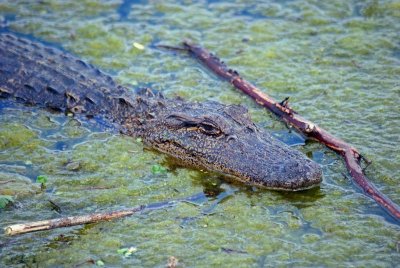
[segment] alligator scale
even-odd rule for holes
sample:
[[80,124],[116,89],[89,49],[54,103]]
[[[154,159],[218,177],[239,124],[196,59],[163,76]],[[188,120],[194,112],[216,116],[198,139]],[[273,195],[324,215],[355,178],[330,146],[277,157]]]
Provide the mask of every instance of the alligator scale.
[[234,178],[247,184],[260,186],[271,189],[293,191],[308,189],[318,185],[322,179],[322,172],[320,167],[301,153],[287,146],[256,126],[251,120],[245,107],[238,105],[225,105],[215,102],[188,102],[181,99],[166,99],[161,94],[145,89],[135,92],[115,83],[113,79],[96,68],[73,56],[56,49],[9,34],[0,34],[0,98],[9,98],[28,104],[66,113],[70,113],[89,118],[101,118],[114,125],[116,130],[126,135],[140,137],[145,145],[172,156],[185,165],[217,172]]

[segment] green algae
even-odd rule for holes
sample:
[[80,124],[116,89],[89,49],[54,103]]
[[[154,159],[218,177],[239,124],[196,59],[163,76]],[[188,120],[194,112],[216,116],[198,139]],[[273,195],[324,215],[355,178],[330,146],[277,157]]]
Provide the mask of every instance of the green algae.
[[1,150],[4,150],[13,147],[26,146],[32,148],[34,148],[37,141],[33,139],[36,135],[37,136],[35,132],[23,126],[16,124],[5,124],[1,126],[0,139],[1,141],[0,146]]
[[[346,170],[339,157],[314,142],[298,148],[311,157],[317,152],[323,156],[324,181],[320,189],[293,194],[251,189],[237,183],[228,187],[219,176],[167,165],[162,155],[144,149],[141,143],[132,138],[106,133],[96,133],[90,127],[72,118],[61,120],[61,116],[38,110],[21,112],[19,107],[0,112],[0,161],[7,174],[7,180],[23,175],[25,190],[11,184],[5,194],[27,193],[17,199],[25,209],[8,208],[0,213],[1,227],[14,223],[58,217],[46,201],[49,197],[62,208],[64,215],[74,215],[118,209],[192,195],[201,192],[211,193],[225,192],[230,187],[239,190],[215,207],[210,215],[202,212],[216,200],[212,195],[200,204],[180,202],[176,207],[157,210],[116,221],[38,233],[12,238],[0,234],[0,240],[6,244],[0,253],[0,266],[72,266],[89,259],[104,261],[105,266],[165,266],[169,256],[176,256],[182,266],[196,267],[303,266],[395,266],[400,260],[398,249],[399,228],[390,221],[376,204],[359,193],[345,176]],[[190,100],[215,100],[230,104],[242,104],[249,108],[252,118],[264,128],[274,131],[285,131],[285,126],[226,83],[219,80],[187,55],[158,49],[158,43],[177,45],[183,38],[190,38],[209,48],[248,79],[279,100],[290,96],[291,105],[301,114],[357,147],[373,164],[367,171],[367,175],[379,188],[396,202],[400,204],[400,190],[398,186],[399,100],[399,4],[395,1],[289,1],[257,4],[246,1],[206,2],[167,1],[132,5],[126,21],[120,21],[117,9],[122,1],[0,1],[0,13],[4,19],[9,14],[17,15],[7,23],[11,30],[24,33],[60,45],[76,55],[112,73],[116,80],[135,86],[153,86],[169,97],[180,96]],[[39,173],[48,177],[47,192],[36,192],[37,186],[30,183]],[[134,247],[138,250],[127,259],[117,253],[118,249]],[[154,166],[166,167],[167,173],[151,172]],[[134,48],[134,42],[144,45],[144,50]],[[63,241],[60,235],[70,236]]]
[[0,172],[0,182],[2,186],[0,190],[0,195],[7,195],[12,196],[17,199],[27,198],[39,192],[40,192],[40,188],[36,185],[34,185],[30,179],[24,176],[14,173],[10,173]]

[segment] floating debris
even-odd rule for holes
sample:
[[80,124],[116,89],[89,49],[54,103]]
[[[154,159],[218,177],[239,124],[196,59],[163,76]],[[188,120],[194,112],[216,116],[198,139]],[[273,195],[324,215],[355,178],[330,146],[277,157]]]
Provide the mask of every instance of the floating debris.
[[144,45],[141,44],[136,42],[133,42],[133,46],[138,49],[140,50],[144,50],[145,49]]

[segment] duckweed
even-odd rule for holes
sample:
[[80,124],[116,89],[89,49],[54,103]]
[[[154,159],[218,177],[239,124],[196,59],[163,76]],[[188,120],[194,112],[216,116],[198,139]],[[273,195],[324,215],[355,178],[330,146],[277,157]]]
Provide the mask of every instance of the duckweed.
[[[153,210],[120,220],[11,237],[0,234],[0,266],[71,266],[95,262],[99,266],[133,266],[144,267],[165,266],[170,256],[175,256],[183,267],[348,266],[395,267],[400,261],[399,249],[400,227],[372,201],[359,192],[345,176],[347,172],[340,158],[321,145],[311,142],[297,148],[321,164],[324,171],[324,180],[319,189],[296,193],[279,193],[225,182],[220,176],[177,166],[162,155],[144,148],[141,140],[100,131],[80,120],[30,107],[0,107],[0,195],[12,196],[15,203],[0,211],[0,228],[10,224],[60,217],[49,205],[46,199],[51,199],[61,207],[64,216],[114,210],[195,195],[198,199],[177,203],[172,207]],[[262,2],[236,1],[151,1],[140,3],[133,1],[77,1],[47,0],[43,1],[0,1],[0,27],[55,44],[110,73],[116,80],[133,87],[150,86],[170,97],[180,96],[190,100],[210,100],[245,105],[256,122],[263,128],[281,133],[288,132],[286,126],[225,82],[218,79],[185,53],[158,49],[157,44],[179,45],[184,38],[189,38],[207,47],[247,78],[278,100],[290,97],[291,105],[302,115],[352,144],[374,163],[366,171],[370,181],[399,204],[400,194],[398,170],[400,121],[398,76],[400,72],[399,59],[400,5],[393,0],[370,1],[313,1],[303,0]],[[33,182],[39,174],[51,178],[44,193]],[[126,259],[118,250],[133,247],[138,249]],[[235,190],[228,198],[218,201],[230,188]],[[135,42],[146,47],[142,50],[133,47]]]

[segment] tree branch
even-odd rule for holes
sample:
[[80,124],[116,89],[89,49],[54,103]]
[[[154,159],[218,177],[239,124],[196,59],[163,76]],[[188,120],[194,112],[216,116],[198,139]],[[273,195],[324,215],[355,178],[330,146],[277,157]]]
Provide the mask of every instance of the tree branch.
[[364,192],[368,196],[374,200],[392,216],[398,221],[400,221],[400,207],[393,202],[376,188],[366,177],[359,163],[363,158],[357,149],[348,144],[344,141],[335,137],[322,128],[298,115],[288,104],[288,98],[280,103],[275,100],[241,77],[237,71],[228,68],[221,60],[205,49],[188,41],[182,43],[189,53],[198,58],[203,64],[220,77],[228,81],[235,87],[251,97],[259,104],[270,110],[282,120],[295,128],[307,137],[316,140],[320,142],[339,154],[344,158],[347,168],[355,184],[359,186]]

